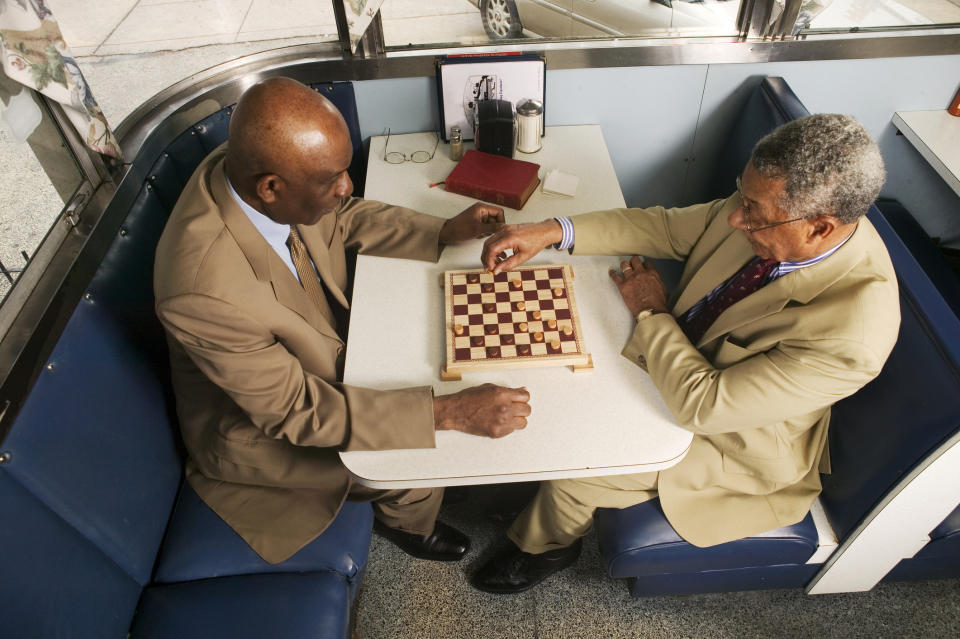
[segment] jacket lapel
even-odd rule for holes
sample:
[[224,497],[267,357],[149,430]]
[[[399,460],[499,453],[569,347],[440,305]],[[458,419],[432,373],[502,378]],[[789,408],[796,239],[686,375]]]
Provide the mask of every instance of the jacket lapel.
[[319,332],[335,339],[340,339],[333,327],[335,322],[330,308],[320,309],[311,301],[295,276],[253,225],[229,192],[226,181],[224,163],[221,159],[211,171],[211,195],[219,208],[225,225],[252,267],[259,282],[269,282],[279,303],[299,315]]

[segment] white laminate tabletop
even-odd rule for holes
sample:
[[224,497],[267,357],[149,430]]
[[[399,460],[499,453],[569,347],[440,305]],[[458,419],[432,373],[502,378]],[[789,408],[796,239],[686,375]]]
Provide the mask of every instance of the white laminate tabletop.
[[930,110],[928,111],[901,111],[894,114],[893,123],[956,193],[960,196],[960,117],[950,115],[946,110]]
[[[673,465],[685,455],[693,435],[678,427],[646,373],[619,355],[635,324],[606,272],[620,263],[617,257],[572,257],[565,251],[546,250],[530,263],[568,263],[574,268],[574,286],[586,345],[596,367],[591,372],[573,373],[569,367],[542,368],[464,373],[461,382],[440,381],[440,371],[445,358],[442,275],[445,270],[479,267],[482,240],[445,248],[439,264],[368,256],[358,258],[344,379],[347,384],[383,389],[431,385],[438,396],[487,382],[510,386],[524,386],[530,391],[532,412],[527,428],[497,440],[446,431],[436,433],[437,448],[341,453],[342,461],[361,483],[378,488],[476,484],[654,471]],[[540,164],[542,172],[555,168],[581,177],[578,193],[572,198],[550,196],[537,191],[520,211],[505,209],[508,224],[625,205],[599,126],[548,127],[541,152],[517,157]],[[430,163],[391,165],[383,161],[384,137],[372,138],[364,197],[406,206],[442,217],[452,217],[475,200],[427,186],[443,180],[456,164],[448,158],[449,147],[442,142]],[[434,133],[391,136],[389,149],[408,153],[433,147]]]

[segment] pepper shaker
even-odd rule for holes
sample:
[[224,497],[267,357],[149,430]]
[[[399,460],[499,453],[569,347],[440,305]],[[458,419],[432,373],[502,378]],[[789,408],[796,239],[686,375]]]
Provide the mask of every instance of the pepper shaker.
[[459,126],[452,126],[450,136],[450,147],[451,159],[455,161],[459,161],[463,155],[462,136],[461,130]]

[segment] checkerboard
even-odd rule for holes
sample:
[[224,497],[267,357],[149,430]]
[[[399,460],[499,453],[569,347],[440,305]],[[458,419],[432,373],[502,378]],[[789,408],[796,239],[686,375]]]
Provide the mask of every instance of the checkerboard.
[[445,379],[460,379],[462,371],[498,368],[512,368],[567,365],[578,371],[592,368],[592,359],[585,349],[573,289],[573,271],[569,265],[537,265],[522,267],[495,275],[481,270],[448,271],[444,274],[445,304],[446,364],[440,375]]

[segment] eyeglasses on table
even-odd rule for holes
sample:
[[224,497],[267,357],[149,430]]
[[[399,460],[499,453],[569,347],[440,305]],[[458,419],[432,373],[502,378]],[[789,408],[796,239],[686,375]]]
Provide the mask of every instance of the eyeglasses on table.
[[387,162],[393,164],[401,164],[405,162],[410,161],[417,163],[424,163],[430,161],[434,156],[439,144],[440,137],[438,132],[435,133],[436,137],[435,143],[432,151],[420,150],[415,151],[410,155],[397,151],[388,151],[390,139],[390,130],[388,127],[387,132],[387,137],[384,148],[384,155],[383,159]]

